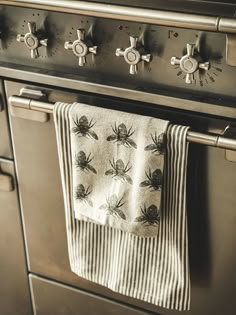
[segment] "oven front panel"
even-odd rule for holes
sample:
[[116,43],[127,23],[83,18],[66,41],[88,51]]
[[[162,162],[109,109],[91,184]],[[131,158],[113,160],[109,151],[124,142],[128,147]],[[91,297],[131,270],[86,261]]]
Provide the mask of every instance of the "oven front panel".
[[[15,68],[26,66],[30,70],[32,66],[42,73],[52,70],[62,74],[76,75],[90,82],[99,82],[103,84],[118,84],[139,91],[145,90],[161,94],[175,94],[182,98],[189,94],[201,100],[211,99],[216,102],[222,99],[231,99],[236,96],[235,84],[236,76],[235,68],[226,64],[226,35],[222,33],[208,32],[161,26],[82,16],[78,15],[0,5],[0,27],[2,34],[0,49],[0,65]],[[135,76],[129,73],[130,66],[123,57],[116,57],[118,47],[124,49],[130,46],[130,36],[137,37],[141,55],[151,54],[151,62],[142,61],[137,65],[138,72]],[[201,64],[203,68],[195,72],[191,85],[186,83],[186,69],[194,68],[195,61],[183,63],[181,68],[177,60],[175,65],[170,64],[173,56],[180,58],[187,53],[186,44],[195,44],[196,62]],[[73,53],[73,49],[79,51],[81,46],[71,46],[78,38],[77,29],[83,29],[89,47],[97,46],[97,54],[90,53],[86,58],[86,62],[82,67],[78,65],[79,58]],[[41,46],[38,50],[38,58],[31,59],[31,53],[24,42],[24,37],[29,31],[28,23],[35,23],[37,36],[42,39],[47,41],[47,47]],[[135,58],[133,53],[126,55],[130,62]],[[30,38],[29,45],[35,40]]]
[[[188,176],[188,208],[189,230],[190,263],[192,286],[192,308],[189,314],[194,315],[224,314],[234,315],[236,307],[236,301],[234,297],[236,289],[236,279],[235,274],[236,256],[232,253],[236,245],[235,223],[236,185],[235,178],[236,164],[226,161],[223,150],[191,144],[190,146]],[[64,210],[54,125],[52,116],[44,122],[10,115],[11,124],[22,208],[25,226],[25,232],[30,272],[34,274],[77,287],[115,300],[124,302],[147,311],[168,315],[175,313],[114,293],[107,289],[78,277],[70,271],[67,249]],[[34,89],[45,90],[50,101],[74,102],[79,101],[93,105],[109,107],[164,118],[168,117],[175,122],[190,125],[193,131],[197,125],[199,130],[204,132],[208,129],[222,129],[227,125],[227,121],[193,115],[176,113],[150,106],[141,106],[140,104],[117,101],[107,98],[102,98],[92,95],[34,86],[5,81],[7,96],[18,95],[21,89],[26,86]],[[63,298],[63,290],[56,289],[57,299]],[[35,282],[35,293],[38,285],[42,285],[41,280]],[[38,301],[44,301],[39,296]]]

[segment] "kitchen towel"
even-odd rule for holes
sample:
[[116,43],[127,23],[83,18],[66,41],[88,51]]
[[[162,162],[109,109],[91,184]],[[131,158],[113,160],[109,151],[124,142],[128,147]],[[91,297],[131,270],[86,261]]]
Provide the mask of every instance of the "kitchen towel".
[[69,258],[72,271],[81,277],[107,287],[116,292],[163,307],[181,311],[190,309],[190,283],[188,253],[187,217],[186,202],[186,180],[188,147],[187,138],[188,127],[173,125],[169,125],[166,134],[166,151],[163,178],[162,206],[160,215],[159,232],[156,237],[147,237],[139,236],[105,225],[98,224],[92,221],[80,220],[76,219],[73,205],[74,201],[73,182],[73,158],[71,148],[70,112],[75,105],[57,103],[54,108],[54,116],[64,199]]
[[133,114],[81,104],[74,104],[70,111],[70,125],[71,149],[73,160],[73,189],[75,217],[80,220],[91,220],[100,224],[122,229],[124,231],[147,237],[158,235],[160,216],[162,185],[166,130],[169,122],[160,119]]

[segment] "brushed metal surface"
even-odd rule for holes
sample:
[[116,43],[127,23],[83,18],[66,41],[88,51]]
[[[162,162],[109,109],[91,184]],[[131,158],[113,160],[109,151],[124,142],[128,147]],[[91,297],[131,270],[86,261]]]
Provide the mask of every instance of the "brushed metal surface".
[[147,315],[151,313],[143,311],[121,304],[117,303],[77,289],[51,281],[32,275],[30,277],[31,286],[33,295],[35,315],[73,315],[111,315]]
[[0,80],[0,100],[2,104],[2,111],[0,111],[0,156],[7,158],[12,158],[13,154],[12,155],[12,150],[11,143],[10,134],[8,122],[7,108],[5,102],[5,98],[3,88],[3,83],[1,79]]
[[[179,12],[175,12],[176,6],[170,3],[169,7],[163,8],[167,11],[155,9],[156,4],[152,4],[152,10],[145,8],[118,5],[118,6],[110,1],[109,5],[105,3],[90,3],[87,1],[66,1],[50,0],[46,1],[40,0],[28,0],[6,1],[1,0],[0,4],[12,5],[22,7],[20,6],[48,10],[52,10],[91,16],[97,17],[108,18],[127,21],[132,21],[150,24],[164,25],[174,27],[179,27],[209,31],[215,31],[227,33],[236,33],[235,20],[234,18],[224,17],[224,6],[222,6],[222,11],[220,12],[218,18],[210,15],[215,11],[212,5],[213,11],[207,12],[205,10],[204,14],[192,14]],[[228,7],[226,2],[225,6],[226,12]],[[233,3],[231,3],[232,7],[231,7],[234,11]],[[195,11],[200,10],[195,7]],[[198,5],[202,6],[201,1]],[[181,11],[180,9],[176,11]]]
[[[220,315],[224,314],[235,315],[236,301],[234,297],[236,289],[236,276],[235,272],[236,256],[233,249],[236,245],[235,223],[236,217],[235,207],[236,201],[236,181],[235,176],[236,164],[225,160],[223,150],[204,147],[197,144],[190,145],[188,176],[188,201],[190,264],[192,285],[192,308],[189,315]],[[183,312],[171,312],[140,301],[117,294],[105,288],[78,277],[70,271],[67,250],[64,211],[54,126],[52,118],[47,124],[41,124],[32,121],[11,117],[16,162],[20,188],[20,194],[24,218],[30,271],[37,274],[104,296],[136,306],[148,311],[165,315],[178,314],[186,314]],[[194,130],[204,131],[213,126],[217,129],[226,128],[227,122],[220,119],[212,119],[190,114],[166,111],[152,106],[143,107],[136,103],[131,104],[127,108],[127,102],[111,101],[105,98],[101,99],[80,93],[57,90],[48,91],[49,101],[54,102],[57,98],[64,102],[79,101],[97,105],[165,118],[168,118],[177,123],[189,124]],[[19,83],[7,82],[7,92],[8,96],[18,93],[24,85]],[[63,293],[58,295],[58,300],[63,299]]]
[[134,21],[142,23],[146,23],[186,28],[212,31],[217,30],[219,18],[205,15],[186,14],[184,13],[173,12],[135,8],[124,6],[110,5],[99,3],[91,3],[83,1],[63,1],[51,0],[47,1],[39,0],[19,0],[17,1],[0,1],[0,4],[7,4],[19,6],[21,2],[24,7],[31,6],[48,10],[56,10],[61,9],[65,12],[72,12],[78,14],[86,15],[105,18],[110,18],[119,20]]
[[[136,0],[135,2],[132,0],[103,0],[102,3],[109,4],[115,4],[128,6],[133,7],[145,8],[161,10],[190,13],[199,14],[215,16],[233,17],[234,12],[236,8],[235,0],[227,0],[227,2],[220,0],[210,1],[212,0],[205,1],[197,0],[193,1],[179,0],[178,1],[174,0],[146,0],[145,2],[141,0]],[[1,0],[1,3],[12,5],[23,6],[27,7],[42,8],[42,5],[33,3],[32,1],[27,3],[25,2],[14,1],[9,0],[7,1]],[[59,10],[63,12],[73,12],[73,9],[66,8],[54,7],[50,6],[50,8],[55,10]],[[86,2],[99,2],[96,0],[89,0]]]
[[[224,131],[224,136],[231,138],[236,139],[236,124],[234,125],[228,125]],[[229,150],[225,150],[225,156],[226,160],[233,162],[235,162],[236,164],[236,151]]]
[[13,190],[13,181],[11,176],[7,174],[6,176],[6,174],[2,174],[0,169],[0,191],[7,192],[9,192]]
[[[31,303],[28,279],[22,231],[16,184],[14,179],[14,185],[15,189],[12,191],[4,191],[0,189],[0,276],[1,280],[0,283],[0,314],[5,315],[32,315]],[[14,166],[13,162],[5,161],[1,158],[0,163],[0,177],[3,173],[8,177],[15,178]]]
[[231,150],[226,150],[225,153],[225,158],[228,162],[229,161],[236,163],[236,152]]
[[[206,114],[234,119],[236,118],[235,101],[227,99],[216,99],[209,97],[203,97],[199,98],[196,96],[192,95],[172,93],[170,90],[166,95],[160,94],[164,92],[158,89],[152,90],[147,89],[145,90],[141,89],[137,86],[131,86],[128,88],[121,85],[117,85],[112,82],[107,82],[103,84],[98,81],[94,82],[83,81],[83,77],[67,76],[64,74],[58,74],[54,71],[44,71],[42,73],[35,69],[30,73],[27,68],[14,69],[8,65],[8,67],[0,67],[0,72],[4,77],[14,79],[21,79],[28,80],[33,83],[39,83],[49,85],[55,85],[60,88],[64,88],[77,90],[83,92],[95,93],[99,95],[111,96],[117,99],[124,98],[127,100],[153,104],[160,106]],[[58,99],[54,99],[55,103]]]
[[[0,50],[0,61],[7,67],[17,69],[24,66],[29,72],[35,72],[39,74],[47,74],[51,71],[56,75],[64,78],[68,76],[88,84],[97,83],[97,88],[99,93],[99,85],[121,86],[127,89],[132,89],[138,93],[150,91],[155,98],[155,94],[171,95],[179,94],[191,100],[196,97],[204,102],[212,98],[216,103],[234,101],[236,94],[234,83],[236,79],[235,67],[231,67],[226,64],[226,34],[211,32],[201,32],[194,30],[178,28],[167,26],[149,25],[142,23],[127,21],[122,21],[70,14],[18,7],[0,6],[0,14],[4,21],[5,29],[2,48]],[[139,73],[133,77],[127,71],[127,66],[122,59],[115,56],[116,47],[124,47],[128,44],[127,39],[129,35],[135,37],[139,36],[144,40],[146,53],[153,55],[151,63],[140,64]],[[186,49],[186,43],[195,43],[199,48],[201,62],[210,62],[211,68],[207,71],[196,72],[194,84],[185,84],[185,75],[178,66],[173,67],[170,62],[172,56],[180,56],[184,54]],[[99,47],[96,58],[88,58],[86,67],[78,67],[78,58],[63,48],[65,41],[76,38],[76,32],[78,28],[82,28],[92,36],[94,45]],[[48,47],[39,47],[40,56],[36,59],[31,59],[27,48],[16,41],[17,34],[27,32],[29,21],[35,22],[48,39]],[[0,71],[0,75],[5,75],[6,71]],[[93,27],[93,35],[89,29]],[[27,80],[27,76],[22,79]]]
[[236,58],[235,54],[236,44],[236,35],[234,34],[227,34],[226,39],[226,60],[228,65],[231,66],[236,66]]
[[[16,110],[25,110],[34,112],[45,113],[53,113],[53,111],[55,104],[47,102],[26,98],[16,95],[11,95],[8,100],[8,103],[11,109],[11,115],[20,117],[25,118],[17,115],[15,113]],[[213,135],[200,133],[189,130],[187,134],[187,140],[190,142],[199,143],[205,145],[217,147],[224,149],[228,149],[236,151],[236,139],[225,138],[219,135]],[[56,101],[60,103],[60,100]],[[36,119],[31,119],[34,120]]]
[[229,33],[235,33],[236,29],[236,19],[234,18],[229,19],[227,18],[221,18],[219,22],[219,30],[220,32]]

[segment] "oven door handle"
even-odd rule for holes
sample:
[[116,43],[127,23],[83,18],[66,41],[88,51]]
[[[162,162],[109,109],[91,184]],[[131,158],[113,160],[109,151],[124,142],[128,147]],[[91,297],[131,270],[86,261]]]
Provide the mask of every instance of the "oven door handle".
[[[225,149],[236,151],[236,139],[229,138],[223,137],[220,135],[214,135],[196,132],[189,130],[187,136],[187,141],[201,144],[220,148]],[[55,103],[45,102],[19,96],[13,95],[8,98],[10,106],[30,110],[52,114],[54,107]]]

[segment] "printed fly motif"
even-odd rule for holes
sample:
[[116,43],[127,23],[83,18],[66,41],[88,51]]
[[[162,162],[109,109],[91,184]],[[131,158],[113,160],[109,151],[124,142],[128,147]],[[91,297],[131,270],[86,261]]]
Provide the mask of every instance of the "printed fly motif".
[[98,140],[98,136],[97,135],[92,129],[96,122],[94,124],[91,118],[90,122],[86,116],[82,116],[79,120],[77,116],[76,119],[73,119],[75,125],[76,126],[72,128],[72,130],[75,134],[79,136],[85,137],[87,136],[96,140]]
[[111,161],[109,161],[112,168],[106,171],[105,174],[106,175],[111,175],[114,177],[120,178],[121,179],[131,184],[133,183],[131,177],[127,174],[130,170],[132,167],[130,166],[129,168],[129,162],[125,165],[121,158],[116,161],[114,159]]
[[147,178],[148,179],[140,183],[140,187],[146,187],[150,188],[154,191],[159,190],[161,190],[162,186],[162,173],[160,169],[157,169],[154,171],[152,173],[150,167],[148,172],[145,172]]
[[97,174],[97,172],[93,166],[89,163],[93,160],[94,157],[91,158],[91,152],[86,158],[86,155],[84,151],[80,151],[79,153],[75,155],[75,166],[81,170],[84,171],[90,171],[94,173],[95,174]]
[[147,208],[146,207],[145,203],[143,208],[141,208],[142,215],[136,218],[135,221],[138,222],[142,222],[142,224],[147,224],[145,225],[151,226],[159,224],[160,220],[160,214],[158,209],[157,206],[153,205],[152,205]]
[[76,189],[75,194],[75,198],[76,200],[80,200],[80,201],[88,203],[92,208],[93,206],[92,200],[89,197],[89,196],[92,192],[92,191],[89,186],[85,189],[84,185],[80,184],[79,184]]
[[112,194],[111,196],[106,198],[106,203],[100,206],[99,210],[106,210],[108,216],[109,215],[110,215],[118,217],[124,220],[126,220],[126,216],[124,212],[121,209],[121,207],[126,203],[124,202],[123,201],[123,197],[119,199],[116,194]]
[[131,138],[135,131],[132,131],[132,127],[128,128],[130,129],[128,131],[127,128],[125,124],[123,123],[119,125],[118,124],[118,128],[116,124],[113,126],[112,127],[114,134],[107,137],[107,141],[113,141],[117,143],[119,145],[123,145],[127,147],[132,147],[136,149],[137,147],[136,143]]
[[154,136],[152,134],[151,136],[153,143],[148,145],[143,149],[146,151],[152,151],[152,153],[157,153],[155,154],[160,155],[164,153],[165,149],[165,134],[163,133],[158,136],[157,136],[156,132]]

